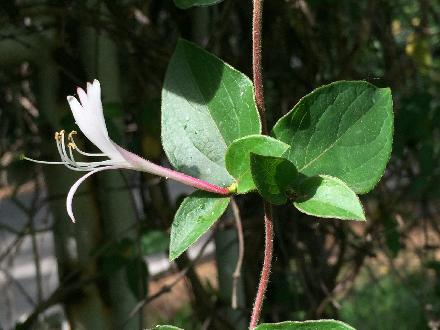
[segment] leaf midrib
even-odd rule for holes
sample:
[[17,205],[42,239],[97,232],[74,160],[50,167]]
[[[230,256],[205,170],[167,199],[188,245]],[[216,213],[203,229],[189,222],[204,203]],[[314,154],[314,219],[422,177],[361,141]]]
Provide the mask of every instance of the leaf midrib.
[[[307,168],[312,164],[315,162],[331,149],[353,128],[357,123],[357,122],[365,116],[368,112],[369,111],[366,111],[348,128],[330,145],[317,156],[302,167],[299,171],[302,171]],[[357,101],[357,100],[365,91],[360,94],[351,102],[350,106]],[[327,107],[328,110],[331,107]]]

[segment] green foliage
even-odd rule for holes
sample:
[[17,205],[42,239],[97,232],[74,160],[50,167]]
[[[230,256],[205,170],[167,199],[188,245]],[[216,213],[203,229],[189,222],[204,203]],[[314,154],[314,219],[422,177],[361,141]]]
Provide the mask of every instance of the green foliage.
[[299,172],[307,176],[325,174],[340,178],[345,182],[357,193],[366,193],[373,188],[383,174],[391,153],[393,122],[392,102],[390,90],[377,88],[369,83],[361,81],[340,81],[319,88],[301,99],[297,105],[286,115],[277,122],[273,130],[276,138],[292,146],[285,155],[296,166]]
[[295,207],[299,210],[307,214],[319,217],[328,218],[335,218],[345,220],[360,220],[365,221],[365,215],[360,201],[356,194],[340,179],[325,175],[321,175],[304,179],[297,189],[299,197],[294,203]]
[[225,155],[227,147],[236,139],[252,134],[259,134],[262,129],[254,99],[252,82],[246,76],[211,54],[189,42],[180,39],[168,67],[162,92],[162,140],[164,149],[170,161],[176,169],[206,181],[223,186],[228,186],[233,183],[233,179],[225,167]]
[[194,6],[208,6],[217,4],[223,1],[224,0],[174,0],[175,5],[180,8],[183,9],[187,9]]
[[287,202],[288,195],[288,191],[294,189],[294,182],[297,177],[297,172],[295,167],[289,160],[279,157],[263,156],[251,153],[251,165],[252,177],[259,192],[266,200],[273,204],[281,205]]
[[142,254],[146,256],[166,251],[168,247],[170,241],[168,235],[161,231],[157,230],[149,230],[141,235],[140,240]]
[[[280,140],[260,135],[261,126],[253,96],[253,86],[248,78],[211,54],[184,40],[180,40],[169,64],[162,93],[162,142],[170,162],[179,170],[206,181],[222,186],[230,186],[236,179],[237,193],[246,193],[256,188],[265,199],[274,204],[284,204],[290,198],[294,200],[295,207],[306,214],[327,218],[365,220],[363,208],[355,192],[364,193],[372,189],[382,176],[391,151],[393,120],[391,93],[389,89],[380,89],[368,83],[360,81],[354,82],[342,81],[319,88],[303,98],[290,112],[278,121],[274,128],[274,134]],[[176,214],[171,233],[170,260],[175,259],[208,230],[224,211],[228,203],[229,198],[219,198],[201,193],[196,193],[185,200]]]
[[108,276],[113,276],[120,271],[124,271],[127,279],[128,286],[134,296],[141,300],[147,293],[146,281],[149,275],[147,267],[143,258],[139,255],[138,250],[137,242],[129,238],[125,238],[109,245],[100,251],[94,251],[93,255],[99,255],[100,253],[99,263],[102,274]]
[[125,273],[127,278],[129,288],[131,291],[134,297],[137,297],[137,299],[143,299],[147,294],[147,287],[146,283],[149,275],[147,265],[141,257],[136,259],[131,259],[127,264],[125,269]]
[[151,330],[184,330],[182,329],[174,326],[168,325],[158,325],[154,328],[150,329]]
[[391,253],[392,257],[396,257],[401,249],[402,245],[400,241],[400,234],[398,230],[398,224],[396,220],[391,217],[386,217],[388,218],[383,219],[383,224],[385,231],[385,241],[388,249]]
[[170,261],[174,260],[180,255],[212,226],[215,221],[222,215],[229,203],[230,197],[220,197],[217,195],[201,191],[197,191],[184,200],[177,211],[174,218],[171,230],[170,249],[169,257]]
[[432,290],[433,282],[427,279],[426,275],[418,274],[408,275],[400,274],[397,276],[387,275],[386,277],[377,279],[372,282],[365,283],[353,292],[350,296],[343,299],[340,311],[340,318],[356,327],[359,330],[382,329],[396,329],[396,324],[400,330],[428,329],[424,306],[430,305],[435,309],[432,311],[438,314],[438,298]]
[[237,192],[240,194],[248,192],[256,188],[252,178],[250,164],[250,154],[253,153],[265,156],[281,156],[289,147],[288,145],[271,137],[260,135],[252,135],[236,140],[228,147],[225,157],[226,161],[226,167],[229,172],[237,181]]
[[312,321],[297,322],[295,321],[287,321],[278,323],[268,324],[262,324],[256,327],[255,330],[354,330],[354,328],[342,322],[334,320],[314,320]]

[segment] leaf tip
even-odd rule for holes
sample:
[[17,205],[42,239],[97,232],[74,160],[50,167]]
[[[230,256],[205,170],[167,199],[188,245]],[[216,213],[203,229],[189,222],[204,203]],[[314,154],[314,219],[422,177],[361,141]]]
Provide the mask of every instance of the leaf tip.
[[169,262],[172,262],[179,257],[181,253],[174,251],[170,250],[168,258]]

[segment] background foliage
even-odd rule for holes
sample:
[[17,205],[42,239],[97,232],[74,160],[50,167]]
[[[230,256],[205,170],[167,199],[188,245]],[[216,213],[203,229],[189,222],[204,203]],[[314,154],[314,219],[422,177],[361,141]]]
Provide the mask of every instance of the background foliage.
[[[191,329],[245,329],[261,266],[263,235],[262,211],[256,194],[237,199],[244,226],[246,249],[239,289],[239,310],[230,309],[232,275],[237,257],[237,243],[231,212],[227,212],[209,237],[215,243],[216,251],[194,261],[185,253],[165,274],[181,271],[181,279],[186,281],[189,300],[176,296],[182,303],[173,313],[163,314],[163,320],[152,317],[153,284],[159,282],[158,275],[149,279],[145,255],[160,255],[166,250],[172,216],[186,193],[176,185],[141,174],[128,172],[98,175],[85,186],[75,202],[78,224],[70,224],[64,208],[64,199],[68,188],[77,176],[64,168],[47,168],[17,161],[21,152],[39,159],[55,159],[54,130],[75,128],[65,97],[97,76],[102,81],[104,106],[110,134],[115,141],[156,162],[167,163],[160,142],[160,98],[166,69],[179,38],[183,37],[200,45],[249,76],[251,68],[251,1],[226,0],[216,6],[181,10],[171,1],[93,1],[23,1],[7,0],[0,3],[0,171],[2,207],[11,201],[20,216],[1,211],[0,269],[6,290],[21,283],[9,272],[27,239],[30,243],[38,286],[27,295],[34,296],[29,312],[19,320],[28,329],[36,320],[42,326],[53,321],[47,314],[51,307],[61,304],[70,324],[93,329],[147,327],[162,322]],[[264,313],[265,322],[323,317],[341,319],[359,329],[389,329],[398,324],[401,329],[436,329],[440,322],[439,186],[440,172],[440,5],[437,1],[381,0],[357,1],[307,0],[273,0],[265,2],[263,46],[266,97],[269,128],[304,95],[322,84],[343,79],[365,80],[381,87],[392,87],[395,114],[395,132],[392,159],[378,188],[361,198],[366,208],[367,222],[358,224],[327,220],[318,221],[297,211],[291,206],[277,207],[275,222],[275,258]],[[39,236],[43,232],[53,237],[59,286],[54,292],[45,290]],[[207,257],[215,271],[210,281],[193,268]],[[4,305],[11,311],[0,326],[7,328],[19,322],[13,301]],[[166,287],[158,296],[172,295]],[[146,305],[137,309],[138,301]]]

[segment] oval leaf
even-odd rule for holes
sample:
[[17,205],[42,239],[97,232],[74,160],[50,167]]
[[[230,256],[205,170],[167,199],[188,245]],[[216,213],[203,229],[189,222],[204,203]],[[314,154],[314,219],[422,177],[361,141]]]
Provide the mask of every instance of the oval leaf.
[[158,325],[154,328],[149,329],[152,330],[184,330],[184,329],[177,327],[169,325]]
[[172,225],[171,230],[170,245],[169,260],[172,261],[182,254],[192,244],[205,233],[224,212],[229,203],[230,197],[220,197],[214,194],[201,191],[197,191],[186,198],[185,198],[176,213]]
[[325,175],[321,175],[304,179],[296,190],[300,197],[294,203],[295,207],[302,212],[309,215],[326,218],[333,218],[345,220],[355,220],[366,221],[364,211],[358,196],[341,180],[337,178]]
[[195,6],[208,6],[217,4],[223,1],[224,0],[174,0],[175,5],[179,8],[182,9],[186,9]]
[[253,330],[356,330],[347,324],[340,321],[332,320],[311,320],[309,321],[298,322],[294,321],[287,321],[278,323],[266,324],[261,324]]
[[251,167],[252,177],[257,189],[264,199],[273,204],[281,205],[287,202],[287,197],[286,192],[292,188],[297,176],[297,172],[295,166],[288,160],[280,157],[264,156],[251,153]]
[[206,51],[184,40],[180,40],[168,66],[162,93],[162,140],[164,149],[172,165],[178,170],[206,181],[223,186],[228,186],[233,183],[233,179],[225,168],[225,155],[227,147],[236,139],[251,134],[259,134],[261,130],[261,125],[253,95],[253,85],[249,78]]
[[266,156],[281,156],[289,147],[288,145],[271,137],[260,135],[251,135],[234,141],[229,147],[226,153],[226,167],[229,172],[237,181],[237,193],[245,193],[256,188],[252,178],[250,163],[250,154],[253,153]]
[[317,89],[300,100],[290,112],[279,120],[272,131],[279,140],[288,143],[291,147],[285,156],[294,163],[300,173],[309,176],[325,174],[337,177],[343,180],[357,193],[365,193],[371,190],[379,180],[383,174],[391,153],[393,124],[392,100],[390,89],[386,88],[378,88],[364,81],[341,81],[324,86]]

